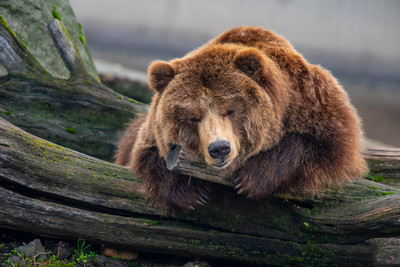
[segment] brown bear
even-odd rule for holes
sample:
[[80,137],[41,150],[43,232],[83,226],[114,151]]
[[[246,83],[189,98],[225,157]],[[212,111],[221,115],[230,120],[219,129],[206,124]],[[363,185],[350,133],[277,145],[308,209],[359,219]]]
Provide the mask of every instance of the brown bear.
[[254,27],[239,27],[222,34],[196,50],[183,57],[169,62],[157,61],[151,64],[148,71],[149,83],[155,93],[148,114],[131,123],[120,143],[116,157],[116,163],[129,166],[142,178],[148,197],[164,208],[170,207],[180,210],[191,209],[207,200],[208,186],[206,182],[167,170],[165,160],[168,150],[179,145],[198,154],[208,164],[218,168],[225,168],[233,163],[237,164],[238,192],[256,199],[264,198],[277,191],[286,190],[297,191],[307,189],[314,192],[327,185],[338,184],[364,174],[367,168],[361,153],[362,132],[359,119],[345,92],[330,72],[317,65],[310,64],[282,37],[268,30]]

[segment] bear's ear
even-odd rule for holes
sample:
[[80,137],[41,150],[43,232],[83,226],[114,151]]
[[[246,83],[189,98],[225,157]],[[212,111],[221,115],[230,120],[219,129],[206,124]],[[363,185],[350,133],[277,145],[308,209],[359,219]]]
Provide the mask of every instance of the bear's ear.
[[174,77],[175,75],[175,71],[173,67],[167,62],[161,61],[155,61],[149,66],[148,73],[148,78],[150,87],[157,92],[162,93],[169,83]]
[[243,72],[252,79],[262,86],[265,86],[266,82],[266,78],[264,74],[266,70],[266,64],[265,60],[262,55],[257,49],[253,48],[249,48],[241,52],[235,57],[234,62],[236,68]]

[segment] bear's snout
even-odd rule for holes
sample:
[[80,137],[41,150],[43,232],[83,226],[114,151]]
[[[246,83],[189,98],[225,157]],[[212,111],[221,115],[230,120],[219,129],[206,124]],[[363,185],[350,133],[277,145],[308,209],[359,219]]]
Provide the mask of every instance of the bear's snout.
[[215,159],[218,158],[222,160],[220,161],[224,161],[224,159],[231,151],[231,147],[229,142],[225,140],[219,140],[210,144],[208,148],[208,152],[211,157]]
[[233,128],[232,121],[228,117],[220,116],[216,111],[211,111],[205,115],[199,125],[198,129],[200,145],[200,151],[205,161],[208,165],[220,168],[224,168],[230,165],[237,156],[238,151],[240,144],[238,138]]

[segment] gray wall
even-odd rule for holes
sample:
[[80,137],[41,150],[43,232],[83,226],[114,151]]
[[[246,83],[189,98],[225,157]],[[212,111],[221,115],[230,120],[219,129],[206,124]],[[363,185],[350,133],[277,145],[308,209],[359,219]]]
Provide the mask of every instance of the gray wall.
[[258,0],[105,0],[70,0],[77,16],[81,21],[90,37],[98,42],[120,42],[122,37],[128,46],[161,47],[186,51],[233,27],[243,25],[254,25],[271,29],[282,35],[292,42],[300,52],[313,61],[328,62],[331,67],[357,73],[376,73],[380,75],[400,75],[400,0],[331,0],[327,1],[309,0],[279,0],[272,1]]

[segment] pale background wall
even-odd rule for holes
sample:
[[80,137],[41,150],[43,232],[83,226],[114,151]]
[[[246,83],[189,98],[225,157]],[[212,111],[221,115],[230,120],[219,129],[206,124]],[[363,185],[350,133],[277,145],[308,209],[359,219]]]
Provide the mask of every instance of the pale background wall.
[[[273,30],[289,39],[300,51],[313,57],[324,56],[342,56],[346,62],[345,67],[349,64],[359,64],[363,71],[395,74],[400,75],[400,0],[332,0],[328,1],[308,0],[283,0],[279,1],[251,0],[116,0],[70,0],[77,16],[85,27],[87,34],[99,41],[111,43],[121,38],[135,46],[143,45],[154,46],[177,46],[182,49],[189,49],[233,27],[243,25],[252,25],[265,27]],[[396,70],[391,69],[396,65]]]

